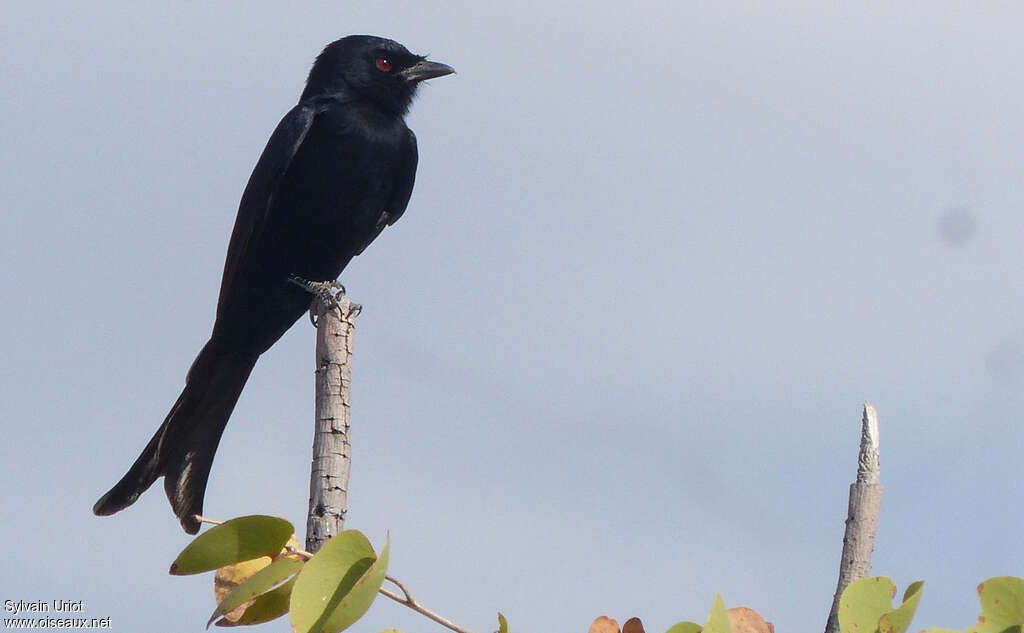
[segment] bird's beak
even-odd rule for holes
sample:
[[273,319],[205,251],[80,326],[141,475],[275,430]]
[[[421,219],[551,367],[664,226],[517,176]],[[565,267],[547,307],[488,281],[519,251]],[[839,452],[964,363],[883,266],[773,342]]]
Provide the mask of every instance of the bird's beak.
[[414,83],[455,73],[455,69],[445,63],[423,60],[399,73],[407,82]]

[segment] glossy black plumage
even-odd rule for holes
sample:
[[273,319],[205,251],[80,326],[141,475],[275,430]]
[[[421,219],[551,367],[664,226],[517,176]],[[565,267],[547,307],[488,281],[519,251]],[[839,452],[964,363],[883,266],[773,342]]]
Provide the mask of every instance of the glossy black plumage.
[[311,299],[306,291],[287,281],[291,275],[313,281],[333,280],[386,227],[403,215],[413,189],[417,159],[416,137],[403,121],[420,81],[454,72],[450,67],[413,54],[394,41],[370,36],[349,36],[327,46],[314,63],[298,105],[285,115],[272,135],[245,188],[229,244],[212,335],[192,365],[181,396],[129,472],[93,506],[95,514],[110,515],[132,504],[158,477],[165,476],[165,491],[186,532],[195,533],[199,526],[192,515],[201,514],[206,483],[221,434],[257,358],[272,345],[308,310]]

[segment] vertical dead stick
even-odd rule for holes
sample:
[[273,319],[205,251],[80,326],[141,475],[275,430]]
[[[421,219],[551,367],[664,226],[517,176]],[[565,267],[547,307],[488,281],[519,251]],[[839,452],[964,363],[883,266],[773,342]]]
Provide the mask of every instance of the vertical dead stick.
[[347,507],[347,492],[350,469],[350,399],[352,343],[359,306],[352,303],[342,290],[335,296],[340,309],[327,305],[317,297],[313,299],[313,308],[317,315],[315,413],[315,430],[310,482],[310,493],[306,537],[306,549],[315,554],[327,540],[342,531]]
[[850,487],[848,513],[837,587],[825,631],[829,633],[839,632],[838,612],[841,594],[851,582],[867,576],[870,571],[870,561],[879,517],[883,487],[880,483],[878,414],[870,403],[865,402],[863,408],[862,431],[856,480]]
[[[352,303],[341,288],[334,296],[338,307],[327,304],[315,293],[312,305],[317,327],[316,352],[315,429],[306,538],[306,550],[301,552],[307,559],[316,553],[326,541],[342,531],[347,507],[347,491],[350,469],[350,402],[352,345],[356,319],[362,307]],[[387,576],[405,595],[400,596],[382,587],[379,592],[457,633],[471,632],[428,609],[413,599],[406,588],[397,580]],[[297,279],[296,284],[314,293],[309,283]],[[311,284],[322,288],[323,284]]]

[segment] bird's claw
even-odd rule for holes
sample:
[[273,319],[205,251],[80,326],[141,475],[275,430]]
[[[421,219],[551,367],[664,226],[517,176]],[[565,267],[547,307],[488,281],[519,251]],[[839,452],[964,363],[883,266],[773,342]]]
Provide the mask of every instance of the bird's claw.
[[[296,275],[289,275],[288,282],[301,288],[311,294],[322,303],[332,309],[342,310],[338,298],[346,294],[345,288],[338,280],[322,281],[312,281],[304,279]],[[316,314],[317,301],[312,301],[309,310],[310,323],[317,328]]]

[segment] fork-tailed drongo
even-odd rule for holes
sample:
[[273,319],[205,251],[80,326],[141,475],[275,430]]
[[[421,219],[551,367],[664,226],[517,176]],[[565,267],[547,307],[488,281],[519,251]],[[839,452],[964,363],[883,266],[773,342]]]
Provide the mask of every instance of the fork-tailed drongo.
[[244,190],[228,248],[212,335],[188,371],[185,387],[166,418],[125,476],[93,506],[97,515],[110,515],[130,505],[158,478],[163,475],[165,491],[186,532],[195,534],[214,454],[229,417],[258,357],[275,343],[310,306],[311,294],[288,280],[293,277],[314,281],[335,280],[352,258],[362,252],[382,230],[402,217],[412,192],[417,161],[416,137],[403,121],[420,81],[453,73],[453,68],[413,54],[395,41],[371,36],[349,36],[329,44],[314,62],[298,104],[286,114],[273,133]]

